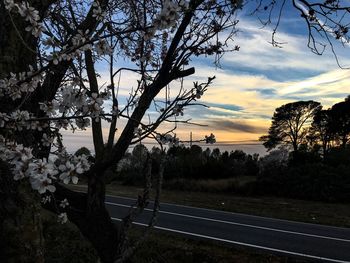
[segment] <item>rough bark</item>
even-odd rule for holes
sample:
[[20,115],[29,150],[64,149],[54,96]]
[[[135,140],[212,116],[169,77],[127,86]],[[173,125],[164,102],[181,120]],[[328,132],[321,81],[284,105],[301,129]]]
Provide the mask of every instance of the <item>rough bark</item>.
[[[67,213],[69,220],[77,226],[81,232],[93,246],[95,248],[97,253],[100,258],[101,262],[108,263],[114,262],[118,255],[117,249],[120,243],[118,226],[113,223],[108,212],[105,207],[104,202],[99,206],[88,204],[87,193],[81,193],[70,190],[60,184],[56,185],[55,199],[58,203],[47,203],[45,206],[46,209],[56,212],[56,206],[58,205],[60,200],[67,199],[70,205]],[[101,182],[95,182],[94,186],[101,185]],[[91,195],[101,191],[94,191],[93,187]],[[97,176],[96,178],[98,181],[101,176]]]
[[[39,198],[30,188],[29,183],[19,184],[14,181],[10,169],[5,163],[1,162],[0,167],[0,236],[0,262],[44,262],[43,240],[40,213],[40,202]],[[10,72],[17,72],[28,71],[28,65],[34,65],[36,58],[35,50],[36,48],[36,41],[29,33],[24,30],[25,24],[23,20],[15,16],[11,19],[8,13],[5,9],[2,0],[0,3],[0,78],[8,76]],[[0,99],[1,111],[9,111],[14,105]]]
[[39,263],[44,262],[44,255],[42,229],[40,214],[41,210],[39,196],[32,192],[29,183],[19,184],[12,179],[11,172],[7,164],[3,162],[0,162],[0,262],[17,263]]
[[[28,71],[28,65],[33,65],[33,63],[36,59],[36,53],[32,52],[36,50],[36,40],[32,37],[30,33],[25,31],[24,29],[26,26],[26,22],[16,16],[12,16],[12,21],[8,12],[4,7],[3,0],[0,3],[0,62],[0,78],[6,77],[10,72],[15,72]],[[16,28],[12,25],[15,24]]]

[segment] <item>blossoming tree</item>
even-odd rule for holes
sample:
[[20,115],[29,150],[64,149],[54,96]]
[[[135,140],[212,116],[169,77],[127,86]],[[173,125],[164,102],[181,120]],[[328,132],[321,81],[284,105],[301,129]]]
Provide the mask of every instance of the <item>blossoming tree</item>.
[[[161,133],[158,128],[165,122],[173,123],[175,129],[178,122],[191,123],[181,117],[186,107],[196,104],[213,80],[212,75],[203,83],[195,82],[192,87],[184,86],[182,79],[193,74],[196,70],[190,66],[192,56],[213,55],[216,63],[226,51],[237,51],[239,47],[230,44],[236,31],[236,11],[244,6],[242,0],[115,0],[75,1],[35,0],[0,0],[0,156],[1,162],[0,193],[3,200],[1,210],[9,214],[9,205],[21,194],[26,195],[19,213],[30,210],[37,216],[38,207],[34,205],[38,194],[44,207],[58,214],[59,221],[64,222],[68,219],[74,223],[95,248],[102,262],[112,262],[123,259],[132,251],[125,242],[125,228],[131,223],[133,216],[143,209],[144,203],[140,202],[132,214],[119,225],[113,223],[105,206],[105,172],[121,160],[128,147],[146,138],[153,138],[161,144],[178,142],[172,130]],[[349,12],[349,7],[340,6],[339,1],[322,1],[318,4],[292,0],[307,22],[310,30],[321,28],[326,35],[335,33],[335,29],[323,23],[318,17],[333,15],[332,10]],[[91,127],[95,155],[94,162],[85,156],[72,156],[66,152],[60,131],[64,129],[84,129]],[[126,71],[138,76],[135,86],[131,86],[125,104],[119,94],[120,78]],[[69,190],[65,184],[78,182],[80,176],[88,177],[88,193],[79,193]],[[108,83],[99,83],[98,67],[102,64],[108,68]],[[335,37],[345,41],[348,27],[339,27]],[[40,246],[34,245],[35,262],[43,261]],[[259,7],[266,11],[278,4],[275,0],[265,6],[260,1]],[[102,125],[109,125],[108,136],[104,138]],[[212,134],[203,140],[211,143],[216,139]],[[121,132],[116,126],[122,123]],[[39,223],[34,219],[33,228]],[[144,173],[150,174],[148,166]],[[147,119],[150,108],[153,112]],[[326,20],[330,24],[336,20]],[[3,222],[6,216],[2,212]]]
[[[126,249],[123,237],[125,231],[120,230],[130,224],[131,216],[118,226],[113,223],[105,207],[105,171],[120,160],[129,146],[147,137],[151,137],[161,143],[173,143],[179,141],[171,131],[162,134],[156,130],[164,122],[190,122],[179,119],[185,107],[195,103],[207,88],[213,78],[204,83],[195,83],[192,88],[185,88],[181,81],[176,84],[174,97],[169,95],[170,83],[195,73],[194,69],[188,66],[191,56],[222,54],[227,47],[226,42],[234,34],[236,21],[234,13],[240,5],[239,1],[96,1],[91,4],[83,1],[20,1],[6,0],[1,2],[1,65],[0,97],[2,106],[0,115],[1,135],[0,156],[10,167],[11,175],[3,175],[18,181],[28,182],[32,189],[41,195],[43,206],[58,214],[59,221],[64,222],[68,219],[75,224],[96,249],[103,262],[112,262],[118,259]],[[72,156],[66,152],[60,129],[85,129],[91,125],[95,155],[94,161],[90,162],[85,156]],[[134,72],[138,77],[136,87],[132,88],[124,106],[118,94],[119,86],[116,81],[124,71]],[[76,184],[82,174],[88,178],[88,192],[84,194],[69,190],[65,185],[71,183]],[[106,86],[99,84],[96,66],[99,62],[109,66],[109,80]],[[143,118],[150,106],[158,113],[151,118]],[[107,122],[110,126],[107,140],[103,138],[102,128]],[[117,122],[124,120],[122,133],[117,133]],[[164,88],[167,93],[166,99],[160,99],[158,95]],[[215,139],[211,134],[204,139],[209,142]],[[128,60],[125,67],[119,60]],[[223,39],[218,35],[226,29]]]

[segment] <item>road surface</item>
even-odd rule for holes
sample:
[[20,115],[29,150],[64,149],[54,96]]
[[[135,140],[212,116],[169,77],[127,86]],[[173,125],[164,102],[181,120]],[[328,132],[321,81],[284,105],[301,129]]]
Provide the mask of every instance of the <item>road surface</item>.
[[[162,203],[160,207],[157,223],[155,228],[188,236],[218,241],[233,245],[244,246],[263,250],[274,253],[307,258],[314,261],[327,262],[350,262],[350,228],[342,228],[283,220],[214,210]],[[123,197],[107,196],[106,200],[106,204],[113,220],[120,221],[129,211],[131,205],[135,204],[135,200]],[[139,218],[135,222],[135,224],[142,225],[147,225],[151,216],[152,210],[150,205]]]

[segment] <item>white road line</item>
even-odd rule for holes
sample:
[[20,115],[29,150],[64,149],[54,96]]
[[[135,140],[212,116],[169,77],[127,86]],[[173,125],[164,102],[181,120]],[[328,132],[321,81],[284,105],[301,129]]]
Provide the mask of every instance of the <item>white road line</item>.
[[[241,242],[223,239],[210,236],[193,233],[189,232],[183,231],[167,228],[156,226],[154,226],[154,228],[167,231],[183,234],[198,237],[229,243],[255,248],[286,254],[291,255],[305,257],[313,259],[339,263],[349,263],[350,261],[339,260],[335,259],[317,256],[301,253],[284,250],[268,247],[256,245],[248,243]],[[143,226],[147,226],[149,225],[142,223],[134,222],[132,223],[138,225]],[[122,219],[112,217],[111,219],[117,221],[121,221]]]
[[[227,224],[241,226],[251,228],[259,229],[277,232],[285,233],[304,236],[326,239],[337,241],[346,242],[350,242],[350,240],[346,239],[330,237],[326,236],[311,234],[299,232],[285,230],[273,228],[259,226],[248,224],[234,222],[209,218],[190,215],[184,214],[165,211],[160,210],[159,213],[168,214],[172,215],[185,217],[190,218],[215,222]],[[117,206],[126,207],[130,207],[129,205],[119,204],[114,203],[110,202],[104,202],[107,204]],[[148,211],[152,211],[154,210],[145,208],[144,210]]]

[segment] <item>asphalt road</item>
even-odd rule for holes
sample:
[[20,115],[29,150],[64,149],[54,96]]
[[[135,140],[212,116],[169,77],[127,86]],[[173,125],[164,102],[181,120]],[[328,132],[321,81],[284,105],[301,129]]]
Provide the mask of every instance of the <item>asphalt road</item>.
[[[162,203],[160,207],[157,223],[155,228],[197,238],[209,239],[238,246],[244,246],[268,251],[271,253],[283,254],[291,256],[304,257],[314,261],[329,262],[350,262],[350,228],[341,228],[282,220],[214,210]],[[119,220],[128,214],[131,205],[135,204],[135,200],[130,198],[107,196],[106,203],[113,220]],[[147,225],[151,216],[153,203],[149,207],[135,222],[135,224],[142,225]]]

